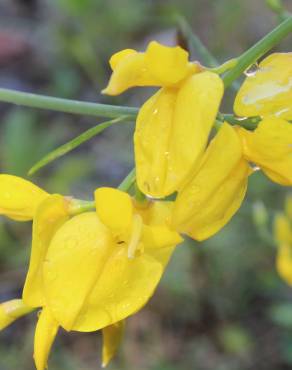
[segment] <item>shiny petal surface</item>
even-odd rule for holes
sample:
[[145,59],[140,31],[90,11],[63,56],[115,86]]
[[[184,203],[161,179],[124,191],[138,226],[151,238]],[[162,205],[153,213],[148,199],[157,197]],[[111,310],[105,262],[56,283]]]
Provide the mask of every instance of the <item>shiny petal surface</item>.
[[292,125],[287,121],[277,118],[271,117],[262,120],[255,131],[250,132],[242,128],[238,128],[238,132],[242,139],[245,157],[259,166],[271,180],[282,185],[291,186],[292,184]]
[[44,288],[43,279],[43,265],[50,242],[55,233],[62,224],[69,219],[66,203],[64,197],[57,195],[50,195],[45,199],[37,209],[33,224],[33,229],[32,248],[29,268],[26,279],[23,292],[23,299],[26,304],[32,307],[38,307],[44,305],[45,301],[43,292]]
[[211,236],[220,230],[230,219],[241,205],[246,192],[247,184],[247,180],[250,170],[246,161],[242,159],[242,150],[240,140],[234,129],[229,125],[225,123],[220,130],[209,146],[203,158],[197,173],[194,173],[193,178],[184,187],[179,193],[175,203],[173,215],[173,226],[178,230],[188,235],[197,240],[203,240]]
[[44,308],[41,312],[38,321],[35,332],[34,345],[34,357],[35,363],[37,370],[43,370],[47,369],[47,363],[50,351],[56,336],[58,329],[58,325],[48,308]]
[[0,304],[0,330],[2,330],[19,318],[33,311],[34,309],[24,304],[23,300],[19,299],[14,299]]
[[[99,220],[95,212],[87,212],[74,217],[62,225],[55,234],[51,241],[44,264],[44,279],[46,300],[56,320],[67,330],[71,330],[84,306],[86,306],[90,295],[101,275],[106,272],[107,261],[115,246],[112,241],[110,232]],[[103,301],[99,301],[99,304],[104,305]],[[98,326],[98,317],[95,320]]]
[[103,91],[104,94],[113,95],[117,95],[134,86],[172,86],[178,83],[192,73],[197,73],[200,69],[198,64],[188,63],[188,53],[183,49],[179,47],[167,47],[152,40],[144,54],[131,49],[125,49],[115,54],[111,57],[110,62],[113,72],[107,87]]
[[109,363],[116,353],[121,342],[124,334],[125,322],[121,321],[106,327],[102,330],[103,341],[102,354],[102,367],[106,367]]
[[234,108],[235,113],[240,116],[265,116],[273,114],[284,119],[292,119],[292,53],[275,53],[264,59],[259,65],[259,67],[255,74],[252,74],[246,78],[235,99]]
[[115,232],[121,233],[131,228],[133,217],[133,208],[132,201],[129,195],[126,193],[117,189],[111,188],[98,188],[95,192],[95,197],[96,211],[98,216],[102,223],[108,227]]
[[192,76],[178,89],[163,88],[148,100],[141,108],[137,118],[136,130],[134,136],[137,179],[139,187],[144,193],[157,198],[166,196],[178,190],[196,164],[205,149],[210,131],[215,119],[221,100],[223,92],[223,84],[218,75],[210,72],[204,72]]
[[83,331],[94,331],[100,329],[124,319],[130,315],[136,312],[143,307],[152,295],[162,275],[163,269],[162,264],[150,256],[143,254],[132,259],[129,259],[125,248],[120,247],[116,247],[104,265],[104,269],[96,281],[96,283],[89,297],[88,303],[80,315],[73,328],[74,330]]
[[0,176],[0,215],[4,215],[12,219],[19,221],[26,221],[32,219],[38,206],[48,195],[45,191],[41,189],[32,183],[19,177],[14,176],[10,175],[2,174]]

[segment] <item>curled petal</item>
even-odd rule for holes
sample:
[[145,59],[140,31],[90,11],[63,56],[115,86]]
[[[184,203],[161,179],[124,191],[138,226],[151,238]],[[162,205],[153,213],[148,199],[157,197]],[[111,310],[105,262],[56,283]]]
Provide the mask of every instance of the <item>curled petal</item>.
[[117,189],[111,188],[98,188],[95,192],[95,197],[96,211],[98,216],[102,223],[117,233],[121,233],[125,230],[129,230],[131,227],[133,219],[133,208],[132,201],[129,195],[126,193]]
[[23,292],[23,299],[28,306],[35,307],[44,306],[45,300],[43,290],[44,290],[43,277],[43,265],[50,242],[56,232],[69,217],[65,200],[61,195],[50,195],[43,201],[37,210],[33,223],[33,231],[32,246],[29,269],[27,275]]
[[116,353],[124,335],[125,323],[124,321],[121,321],[106,327],[102,330],[103,341],[102,354],[102,367],[106,367]]
[[12,219],[19,221],[26,221],[32,219],[38,206],[48,195],[45,191],[41,189],[32,183],[19,177],[14,176],[10,175],[2,174],[0,176],[0,215],[4,215]]
[[35,363],[37,370],[45,370],[47,367],[47,363],[50,351],[56,336],[58,329],[58,324],[52,315],[48,308],[43,308],[38,319],[38,321],[35,332],[34,345],[34,357]]
[[234,129],[226,123],[225,123],[212,141],[203,158],[199,168],[192,178],[183,188],[178,194],[175,204],[173,214],[173,225],[177,230],[186,234],[197,240],[203,240],[211,236],[220,230],[231,218],[240,206],[246,193],[247,181],[250,169],[246,161],[242,159],[242,150],[240,140]]
[[103,91],[104,94],[113,95],[117,95],[134,86],[172,86],[183,80],[188,75],[198,72],[201,68],[196,64],[188,63],[188,53],[183,49],[179,47],[167,47],[152,40],[148,46],[144,54],[131,49],[125,49],[115,54],[111,57],[110,62],[113,72],[108,85]]
[[274,117],[270,117],[262,120],[255,131],[251,132],[239,127],[238,131],[243,143],[244,154],[247,159],[261,167],[265,174],[273,181],[282,185],[291,186],[292,184],[292,125],[287,121]]
[[191,171],[196,165],[204,150],[220,104],[223,93],[223,84],[218,75],[210,72],[202,72],[187,79],[179,89],[163,88],[148,100],[141,108],[137,120],[136,129],[134,137],[137,178],[138,186],[144,193],[157,198],[166,196],[178,190]]
[[235,99],[234,108],[235,113],[240,116],[260,116],[275,115],[284,119],[292,120],[292,53],[276,53],[267,57],[260,63],[257,71],[246,78]]
[[20,299],[14,299],[0,304],[0,330],[2,330],[19,318],[33,311],[35,309],[31,307],[29,307]]

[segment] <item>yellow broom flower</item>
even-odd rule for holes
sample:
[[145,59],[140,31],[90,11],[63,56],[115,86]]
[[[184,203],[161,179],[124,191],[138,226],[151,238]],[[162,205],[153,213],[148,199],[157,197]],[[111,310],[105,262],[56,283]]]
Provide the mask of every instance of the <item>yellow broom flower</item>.
[[257,70],[245,79],[244,83],[239,90],[234,103],[234,110],[237,115],[245,117],[256,116],[260,116],[265,117],[271,115],[288,120],[292,119],[292,53],[274,53],[265,58],[259,65]]
[[179,192],[174,205],[173,216],[173,227],[179,231],[188,235],[197,240],[203,240],[213,235],[221,229],[231,218],[240,206],[246,193],[248,176],[251,172],[249,165],[243,157],[241,142],[234,128],[225,122],[219,132],[212,141],[207,149],[197,170],[191,174],[189,180]]
[[255,131],[249,131],[242,128],[238,128],[238,132],[242,140],[244,153],[245,158],[259,166],[266,175],[273,181],[285,186],[292,186],[292,126],[289,122],[279,118],[273,117],[262,119]]
[[95,192],[97,212],[86,212],[69,218],[67,199],[59,195],[49,195],[38,207],[34,217],[32,250],[30,264],[23,292],[23,299],[7,302],[0,305],[0,328],[3,328],[16,319],[38,307],[42,308],[36,328],[34,357],[37,369],[42,370],[47,366],[47,360],[55,337],[60,326],[66,329],[86,332],[103,329],[103,361],[104,367],[114,355],[122,336],[124,319],[137,311],[145,304],[154,292],[176,244],[182,241],[180,236],[168,226],[171,204],[167,202],[151,204],[145,209],[134,205],[129,195],[118,190],[103,187]]
[[161,198],[171,194],[179,189],[187,176],[196,166],[206,146],[211,128],[217,114],[223,93],[223,83],[217,74],[204,70],[196,63],[188,63],[188,53],[180,47],[167,47],[151,41],[144,54],[131,50],[124,50],[114,55],[110,61],[113,71],[111,78],[107,87],[103,92],[112,95],[118,94],[133,86],[159,86],[163,87],[142,106],[138,115],[134,138],[137,184],[143,193],[156,198]]

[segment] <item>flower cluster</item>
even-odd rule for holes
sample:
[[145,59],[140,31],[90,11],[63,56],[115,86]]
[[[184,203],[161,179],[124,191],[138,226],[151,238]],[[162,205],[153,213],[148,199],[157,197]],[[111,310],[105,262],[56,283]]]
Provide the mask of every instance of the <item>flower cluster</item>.
[[[261,120],[254,132],[223,122],[215,134],[213,129],[224,92],[224,84],[218,74],[188,59],[188,53],[180,47],[167,47],[151,41],[145,53],[127,49],[113,55],[110,62],[113,73],[103,94],[116,95],[134,86],[155,86],[161,88],[143,104],[138,114],[134,138],[137,186],[148,199],[142,203],[121,190],[110,188],[99,188],[94,193],[94,207],[88,211],[78,209],[76,200],[56,194],[51,195],[26,180],[10,175],[0,175],[0,214],[19,221],[33,220],[32,250],[29,268],[24,286],[22,298],[3,303],[0,307],[0,330],[18,318],[36,309],[41,309],[36,328],[34,357],[37,369],[42,370],[46,367],[49,353],[59,327],[82,332],[103,330],[103,365],[107,364],[115,353],[122,336],[125,319],[142,308],[152,295],[176,246],[182,242],[182,234],[201,242],[217,233],[232,217],[239,208],[246,194],[248,179],[257,166],[272,180],[282,185],[292,185],[292,126],[289,121],[292,117],[292,54],[274,54],[263,61],[253,76],[248,76],[236,96],[234,108],[236,115],[244,117],[260,116]],[[281,230],[278,235],[285,254],[291,246],[291,231],[289,242],[283,242]]]

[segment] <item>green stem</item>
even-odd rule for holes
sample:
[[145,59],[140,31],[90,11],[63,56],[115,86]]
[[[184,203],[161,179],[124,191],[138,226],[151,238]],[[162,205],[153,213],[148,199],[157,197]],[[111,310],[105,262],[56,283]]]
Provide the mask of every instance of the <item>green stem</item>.
[[292,17],[289,17],[283,22],[264,37],[239,57],[238,57],[236,66],[232,69],[227,72],[223,78],[224,83],[225,87],[229,87],[247,68],[258,60],[263,55],[277,44],[290,33],[292,32]]
[[[205,64],[211,71],[213,68],[213,72],[218,73],[225,72],[225,67],[230,68],[237,63],[237,59],[234,58],[221,65],[217,59],[213,55],[205,46],[199,38],[193,31],[189,24],[184,17],[180,16],[176,16],[176,22],[182,34],[187,40],[191,55],[198,55],[204,65]],[[236,91],[240,88],[239,84],[235,82],[231,87]],[[231,62],[233,65],[230,65]]]
[[193,32],[190,26],[183,16],[177,16],[176,21],[183,35],[187,40],[189,44],[190,51],[192,55],[197,54],[198,54],[201,59],[202,63],[206,64],[209,67],[216,67],[220,64],[217,60],[209,51],[197,36]]
[[129,190],[134,183],[136,178],[136,173],[135,168],[131,170],[131,171],[120,184],[118,188],[119,189],[126,192]]
[[122,115],[127,115],[133,117],[137,116],[138,108],[111,105],[87,102],[73,100],[53,97],[11,90],[9,89],[0,88],[0,101],[29,107],[58,111],[68,113],[102,117],[115,118],[119,117]]
[[93,201],[87,201],[76,199],[70,199],[69,202],[69,212],[70,216],[74,216],[79,214],[82,213],[95,210],[95,202]]

